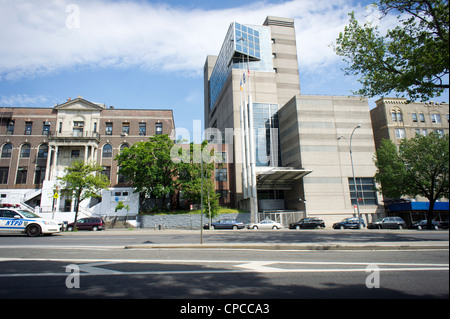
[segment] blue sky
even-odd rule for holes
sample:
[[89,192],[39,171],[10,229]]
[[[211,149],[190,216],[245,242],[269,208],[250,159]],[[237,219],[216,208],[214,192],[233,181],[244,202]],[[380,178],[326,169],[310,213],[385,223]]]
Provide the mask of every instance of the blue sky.
[[[350,91],[359,88],[356,78],[344,76],[341,70],[345,65],[329,46],[348,23],[348,13],[354,11],[363,19],[369,19],[376,11],[367,6],[372,1],[340,0],[251,0],[247,1],[177,0],[158,1],[128,0],[0,0],[0,107],[50,107],[80,95],[87,100],[121,108],[174,109],[175,125],[192,131],[193,120],[203,120],[203,65],[208,54],[217,55],[230,23],[234,21],[251,24],[262,24],[267,15],[290,17],[295,19],[301,87],[302,94],[337,95],[351,95]],[[394,21],[383,20],[387,27]],[[370,107],[374,107],[372,98]]]

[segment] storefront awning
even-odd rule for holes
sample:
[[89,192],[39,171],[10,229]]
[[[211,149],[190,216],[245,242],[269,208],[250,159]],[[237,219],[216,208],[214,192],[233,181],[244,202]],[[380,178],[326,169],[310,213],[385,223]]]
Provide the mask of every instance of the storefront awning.
[[302,169],[286,168],[275,168],[268,171],[257,174],[257,188],[261,190],[267,189],[290,190],[300,179],[312,172],[311,170]]

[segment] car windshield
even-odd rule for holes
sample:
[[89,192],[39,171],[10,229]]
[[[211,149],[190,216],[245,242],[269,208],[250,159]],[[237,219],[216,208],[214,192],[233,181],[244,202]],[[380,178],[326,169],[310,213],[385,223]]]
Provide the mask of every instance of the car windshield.
[[22,215],[27,218],[41,218],[41,217],[29,211],[23,210],[18,210],[18,212]]

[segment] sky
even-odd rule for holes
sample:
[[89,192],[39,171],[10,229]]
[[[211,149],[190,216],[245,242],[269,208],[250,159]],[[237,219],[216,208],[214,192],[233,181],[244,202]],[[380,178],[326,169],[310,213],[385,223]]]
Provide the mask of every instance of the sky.
[[[262,25],[267,15],[295,18],[301,92],[308,95],[351,95],[351,91],[360,88],[356,78],[344,75],[342,69],[346,66],[330,46],[348,23],[348,13],[354,11],[361,20],[372,20],[376,22],[377,12],[367,0],[252,0],[245,1],[185,0],[0,0],[0,107],[50,107],[80,96],[87,100],[123,109],[173,109],[176,126],[192,131],[194,121],[203,121],[203,68],[207,55],[218,55],[230,22]],[[396,22],[392,19],[382,19],[385,29]],[[373,108],[375,99],[371,99],[368,107]]]

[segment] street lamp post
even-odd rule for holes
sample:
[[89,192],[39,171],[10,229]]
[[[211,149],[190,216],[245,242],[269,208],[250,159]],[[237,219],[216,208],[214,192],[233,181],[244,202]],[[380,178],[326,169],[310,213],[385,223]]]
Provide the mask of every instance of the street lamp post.
[[338,137],[337,139],[339,140],[344,139],[349,145],[349,149],[351,162],[353,178],[356,196],[356,202],[358,217],[358,228],[361,229],[361,219],[359,203],[358,191],[356,181],[355,175],[353,158],[352,153],[352,141],[353,135],[356,129],[361,128],[361,124],[358,124],[353,130],[351,134],[350,141],[350,142],[343,136]]

